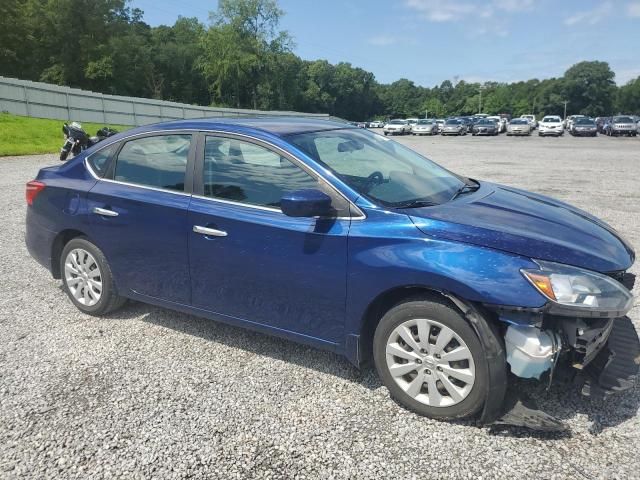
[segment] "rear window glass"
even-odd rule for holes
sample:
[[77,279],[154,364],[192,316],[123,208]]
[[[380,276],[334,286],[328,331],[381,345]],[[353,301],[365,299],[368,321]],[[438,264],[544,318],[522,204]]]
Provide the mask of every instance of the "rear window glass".
[[92,169],[99,177],[103,177],[107,170],[109,165],[109,161],[117,149],[117,145],[115,144],[102,149],[88,157],[87,160]]
[[184,185],[188,155],[190,146],[191,135],[185,134],[173,134],[140,138],[126,142],[118,155],[115,168],[114,180],[145,186],[178,191],[184,191]]

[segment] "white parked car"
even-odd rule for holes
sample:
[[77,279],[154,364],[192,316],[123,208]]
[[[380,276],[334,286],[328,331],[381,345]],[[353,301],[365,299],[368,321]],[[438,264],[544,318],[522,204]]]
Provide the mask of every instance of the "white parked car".
[[385,124],[383,128],[383,132],[385,136],[390,134],[393,135],[402,135],[410,133],[411,127],[406,119],[394,119]]
[[445,119],[436,119],[435,121],[438,126],[438,133],[442,133],[443,128],[445,123]]
[[380,121],[373,121],[369,123],[369,128],[383,128],[384,126],[384,122]]
[[417,123],[412,126],[411,133],[414,135],[434,135],[438,134],[439,128],[435,120],[431,119],[420,119]]
[[418,123],[419,119],[417,118],[410,118],[406,119],[408,123],[410,128],[411,128]]
[[518,135],[524,135],[528,136],[531,135],[532,128],[531,124],[528,119],[522,118],[515,118],[517,119],[512,119],[507,127],[507,136]]
[[488,116],[487,119],[495,121],[497,125],[498,129],[498,133],[501,133],[506,131],[506,120],[502,118],[499,116]]
[[561,117],[554,115],[549,115],[544,117],[539,124],[538,136],[543,136],[551,135],[555,136],[562,136],[564,133],[564,125]]
[[535,115],[529,114],[525,114],[520,116],[520,118],[525,119],[530,123],[532,129],[536,129],[538,127],[538,123],[536,119]]

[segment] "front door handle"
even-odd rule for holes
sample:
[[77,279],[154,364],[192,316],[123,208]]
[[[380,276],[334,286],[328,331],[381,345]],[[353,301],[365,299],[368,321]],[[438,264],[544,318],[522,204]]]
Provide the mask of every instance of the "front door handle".
[[193,230],[196,233],[208,236],[225,237],[227,236],[227,232],[220,230],[215,229],[196,225],[194,225]]
[[96,214],[103,216],[112,217],[116,217],[119,215],[118,212],[102,208],[96,207],[94,207],[92,211]]

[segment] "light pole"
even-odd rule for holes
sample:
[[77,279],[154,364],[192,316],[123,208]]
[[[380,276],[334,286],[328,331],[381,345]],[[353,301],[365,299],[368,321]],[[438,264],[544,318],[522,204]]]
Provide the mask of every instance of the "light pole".
[[479,109],[478,113],[482,113],[482,91],[486,88],[485,85],[480,85],[479,88]]
[[566,120],[567,107],[568,101],[563,101],[564,105],[564,115],[563,120]]

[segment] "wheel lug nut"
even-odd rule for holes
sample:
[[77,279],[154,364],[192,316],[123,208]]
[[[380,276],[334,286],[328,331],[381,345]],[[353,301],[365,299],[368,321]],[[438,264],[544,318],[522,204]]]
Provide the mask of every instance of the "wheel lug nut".
[[422,364],[422,360],[418,359],[416,359],[416,363],[418,364]]
[[436,354],[433,356],[437,359],[439,359],[442,357],[438,354]]
[[425,369],[425,373],[429,375],[431,374],[431,371],[429,369]]
[[420,352],[424,354],[428,353],[427,352],[426,349],[422,348],[424,349],[420,349]]
[[442,367],[438,366],[437,369],[438,371],[442,371]]

